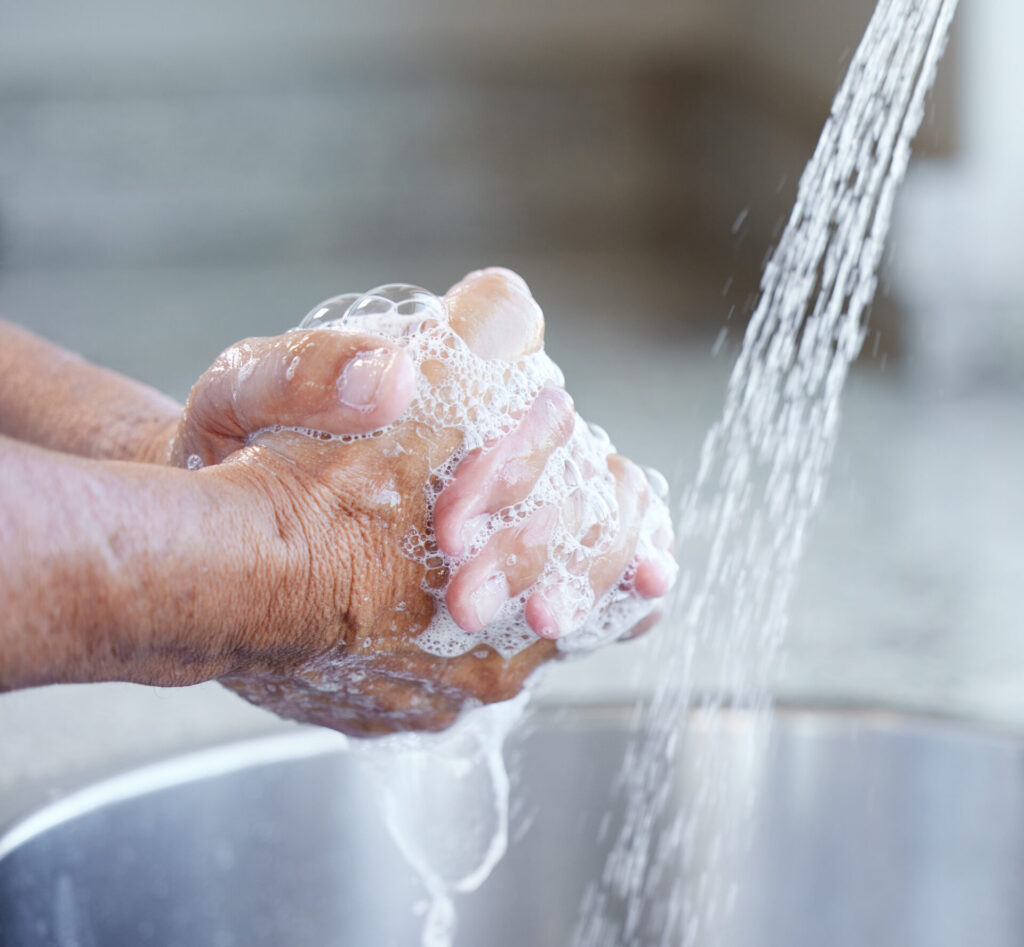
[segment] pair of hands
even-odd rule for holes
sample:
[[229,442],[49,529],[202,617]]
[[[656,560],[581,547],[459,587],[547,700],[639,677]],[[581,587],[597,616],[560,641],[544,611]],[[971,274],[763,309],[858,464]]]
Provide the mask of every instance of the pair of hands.
[[[425,567],[402,554],[403,537],[432,527],[439,546],[452,557],[461,554],[465,523],[519,502],[528,495],[551,453],[569,439],[574,420],[573,402],[562,388],[545,387],[511,434],[464,458],[436,502],[430,524],[424,485],[433,470],[460,447],[461,433],[451,428],[428,430],[402,418],[420,381],[404,351],[381,338],[320,330],[297,330],[276,338],[247,340],[228,349],[198,381],[168,448],[172,464],[200,468],[196,475],[222,478],[254,497],[253,514],[272,521],[278,542],[252,580],[268,613],[247,616],[222,682],[244,697],[279,714],[357,735],[447,728],[468,701],[493,702],[513,697],[536,668],[557,655],[558,618],[538,591],[525,602],[524,619],[539,637],[530,647],[507,659],[484,647],[452,659],[425,653],[415,641],[434,615],[434,598],[423,588]],[[511,362],[542,347],[544,320],[525,283],[510,271],[495,269],[470,274],[444,297],[454,329],[478,357]],[[531,587],[545,566],[547,546],[542,509],[533,521],[500,531],[446,579],[445,600],[453,619],[467,633],[481,630],[497,605],[480,591],[499,564],[513,598]],[[619,582],[632,563],[634,593],[651,599],[665,594],[671,582],[669,537],[662,538],[662,555],[634,563],[639,529],[649,497],[645,475],[626,458],[612,454],[607,462],[616,482],[616,533],[589,562],[587,577],[597,600]],[[385,434],[344,444],[279,429],[296,426],[345,436],[363,434],[390,425]]]

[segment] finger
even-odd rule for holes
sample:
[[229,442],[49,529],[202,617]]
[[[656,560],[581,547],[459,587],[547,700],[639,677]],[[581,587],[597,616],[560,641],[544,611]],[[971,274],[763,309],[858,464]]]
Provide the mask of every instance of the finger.
[[510,270],[495,267],[472,272],[449,290],[445,298],[452,326],[475,354],[486,359],[504,359],[510,361],[539,350],[543,344],[544,328],[543,315],[524,280]]
[[529,597],[524,608],[524,616],[530,628],[540,637],[553,640],[557,639],[564,633],[562,623],[556,615],[556,611],[548,595],[538,592]]
[[396,421],[408,407],[415,389],[415,371],[407,355],[390,343],[373,336],[304,329],[273,338],[249,339],[234,346],[222,355],[194,391],[187,410],[202,436],[204,451],[215,453],[214,462],[241,445],[252,433],[274,425],[312,428],[338,435],[366,433]]
[[664,558],[660,557],[642,560],[637,566],[633,582],[634,589],[641,596],[647,598],[660,598],[668,592],[674,582],[677,569],[670,555],[665,554]]
[[411,400],[415,385],[415,370],[406,354],[389,342],[373,336],[311,330],[293,332],[271,339],[255,340],[254,350],[233,361],[223,379],[223,393],[233,398],[235,417],[246,433],[274,424],[305,426],[335,434],[362,434],[393,422],[405,411]]
[[618,520],[615,538],[609,550],[595,558],[589,574],[591,586],[596,598],[600,598],[615,584],[620,581],[635,554],[644,512],[648,502],[648,488],[646,479],[639,467],[622,455],[615,454],[608,456],[608,466],[616,481],[616,500],[618,508]]
[[516,504],[529,495],[553,451],[567,442],[572,433],[575,419],[572,400],[564,390],[548,387],[541,392],[514,432],[487,448],[474,451],[459,464],[453,479],[438,497],[434,512],[434,529],[440,548],[449,555],[462,555],[467,541],[466,526],[476,518]]
[[558,585],[542,588],[532,593],[525,606],[525,620],[537,634],[546,638],[556,638],[575,630],[585,618],[584,604],[588,609],[622,578],[635,553],[643,514],[648,499],[647,482],[639,468],[625,457],[616,454],[608,457],[608,466],[616,481],[616,502],[618,510],[618,521],[615,536],[609,549],[590,560],[587,574],[593,596],[589,603],[582,602],[578,593]]
[[536,581],[548,558],[548,542],[557,514],[555,508],[545,507],[530,515],[519,525],[502,530],[491,537],[480,553],[453,574],[446,592],[446,604],[455,622],[466,632],[474,633],[481,630],[494,619],[507,600],[520,594]]

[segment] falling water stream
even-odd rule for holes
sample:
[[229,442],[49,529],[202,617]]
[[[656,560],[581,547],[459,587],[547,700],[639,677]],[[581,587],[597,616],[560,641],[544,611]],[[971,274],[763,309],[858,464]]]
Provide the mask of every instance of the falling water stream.
[[[694,661],[713,664],[721,689],[697,702],[711,714],[726,701],[763,712],[769,705],[768,685],[786,626],[788,602],[803,549],[808,523],[820,502],[836,440],[841,391],[865,336],[865,312],[873,297],[896,192],[908,166],[912,140],[921,124],[926,96],[943,50],[957,0],[881,0],[837,95],[816,150],[803,175],[789,222],[764,272],[760,295],[729,383],[724,413],[705,438],[697,479],[680,502],[679,527],[684,571],[671,610],[676,626],[660,636],[657,651],[658,682],[652,700],[642,710],[620,771],[621,812],[607,864],[582,901],[573,947],[629,947],[714,943],[736,894],[732,865],[753,800],[753,783],[741,811],[723,819],[730,760],[711,739],[699,742],[701,757],[689,763],[698,780],[689,806],[681,809],[671,773],[687,741],[680,738],[693,695]],[[699,875],[694,876],[694,841],[707,824],[720,834],[703,848]]]

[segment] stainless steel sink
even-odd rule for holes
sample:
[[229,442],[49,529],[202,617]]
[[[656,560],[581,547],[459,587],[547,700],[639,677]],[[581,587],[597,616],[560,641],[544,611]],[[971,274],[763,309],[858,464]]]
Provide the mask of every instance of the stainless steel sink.
[[[332,947],[415,947],[421,920],[412,908],[425,894],[393,847],[359,771],[331,734],[309,731],[204,751],[101,782],[36,813],[0,837],[0,943],[5,947],[142,947]],[[758,770],[759,798],[730,928],[708,934],[707,947],[816,947],[1014,945],[1024,944],[1024,747],[1016,741],[900,716],[790,710],[777,714],[766,764]],[[518,790],[513,825],[521,828],[505,859],[477,894],[458,898],[460,947],[568,947],[584,887],[601,873],[606,846],[599,830],[628,732],[628,708],[600,708],[539,714],[510,747]],[[739,712],[693,728],[693,737],[741,752],[750,720]],[[684,760],[678,775],[683,798],[696,778]]]

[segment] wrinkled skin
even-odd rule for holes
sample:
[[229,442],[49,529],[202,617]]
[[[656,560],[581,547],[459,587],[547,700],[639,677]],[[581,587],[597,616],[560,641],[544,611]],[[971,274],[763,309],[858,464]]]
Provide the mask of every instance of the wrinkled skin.
[[[351,434],[372,430],[400,415],[412,394],[412,369],[404,355],[380,340],[312,330],[268,340],[250,340],[230,349],[196,385],[170,453],[179,466],[195,455],[221,475],[262,493],[279,535],[276,552],[267,556],[262,579],[275,590],[270,614],[253,620],[244,640],[237,643],[233,670],[219,679],[236,693],[279,714],[361,736],[404,730],[441,730],[451,724],[467,701],[492,702],[512,698],[538,667],[558,654],[553,639],[561,632],[538,593],[527,602],[525,617],[539,639],[507,661],[485,646],[455,658],[439,658],[420,650],[415,640],[433,616],[434,604],[422,582],[447,584],[446,600],[454,619],[468,632],[484,625],[473,595],[494,565],[515,553],[519,566],[509,578],[512,596],[531,586],[544,564],[544,510],[534,514],[534,523],[500,533],[452,576],[432,572],[401,554],[403,536],[428,527],[424,487],[431,469],[457,449],[461,438],[454,430],[427,430],[407,421],[372,439],[342,444],[284,431],[251,434],[276,422]],[[458,554],[464,520],[525,497],[551,451],[569,436],[573,407],[564,390],[547,388],[510,436],[465,458],[438,501],[434,525],[441,549]],[[521,278],[501,269],[473,273],[447,294],[454,327],[479,356],[511,360],[536,349],[543,340],[543,318]],[[638,526],[648,499],[646,480],[632,463],[616,454],[608,462],[619,483],[620,529],[609,551],[590,565],[590,582],[598,596],[616,583],[634,556]],[[340,366],[374,352],[388,393],[369,412],[338,405],[337,383]],[[655,561],[640,563],[636,578],[637,594],[655,598],[668,590],[668,569]]]

